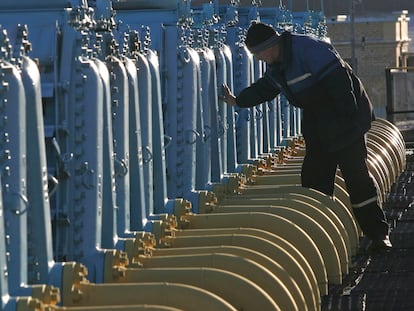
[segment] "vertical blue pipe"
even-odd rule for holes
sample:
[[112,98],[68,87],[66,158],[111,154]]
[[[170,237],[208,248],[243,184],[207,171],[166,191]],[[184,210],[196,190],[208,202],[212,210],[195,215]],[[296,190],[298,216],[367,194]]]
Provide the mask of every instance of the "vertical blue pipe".
[[[241,39],[241,29],[234,27],[228,29],[227,43],[228,43],[232,50],[233,60],[233,66],[234,70],[233,74],[234,86],[234,92],[237,94],[244,88],[248,86],[252,83],[253,75],[253,61],[252,56],[245,46],[240,43]],[[252,119],[253,114],[252,112],[253,108],[236,108],[236,128],[237,150],[237,162],[241,164],[248,163],[251,157],[256,155],[256,146],[250,144],[251,140],[251,130],[255,131],[254,122],[254,118]]]
[[[208,110],[204,111],[204,107],[203,103],[208,95],[206,90],[202,89],[204,85],[203,80],[204,76],[209,74],[209,69],[204,60],[205,56],[204,53],[191,48],[190,51],[197,55],[198,63],[194,63],[195,67],[193,91],[196,97],[196,102],[194,102],[196,113],[196,130],[199,135],[200,139],[196,139],[195,144],[196,151],[195,166],[195,184],[194,189],[200,190],[205,188],[208,181],[211,168],[210,159],[210,147],[208,143],[210,136],[210,130],[208,122]],[[187,81],[190,83],[191,79]]]
[[[145,206],[145,214],[141,216],[146,217],[154,212],[154,189],[153,180],[154,176],[153,171],[154,167],[152,129],[152,106],[153,102],[152,91],[152,86],[150,66],[148,61],[144,54],[140,53],[137,53],[136,58],[136,62],[138,73],[139,99],[140,107],[140,112],[142,141],[143,151],[142,149],[143,157],[144,184]],[[142,227],[142,222],[138,223],[136,218],[136,216],[131,215],[131,230],[137,230]]]
[[[264,130],[266,111],[266,104],[261,104],[256,106],[254,110],[254,121],[253,126],[255,126],[255,137],[251,141],[252,146],[254,143],[256,150],[256,152],[252,158],[254,159],[263,154],[264,144],[264,137],[265,133]],[[253,69],[254,67],[252,82],[256,81],[258,79],[263,76],[264,68],[264,64],[260,61],[254,60],[253,63]]]
[[[236,172],[238,164],[237,159],[237,150],[236,127],[236,116],[235,107],[228,105],[226,105],[227,112],[226,110],[225,128],[227,128],[226,150],[227,152],[227,173],[232,173]],[[234,90],[233,69],[233,53],[228,45],[223,45],[223,53],[225,57],[226,75],[226,83],[231,90]]]
[[116,218],[118,235],[123,236],[125,232],[130,232],[130,181],[129,176],[130,172],[129,157],[129,113],[129,96],[128,79],[125,67],[120,59],[111,55],[108,58],[107,65],[110,73],[111,81],[111,102],[112,124],[114,150],[116,193],[116,198],[117,214]]
[[151,77],[151,95],[152,99],[151,104],[153,110],[152,115],[153,134],[152,138],[153,144],[153,159],[154,197],[153,210],[149,210],[149,215],[153,213],[161,213],[165,212],[164,208],[168,200],[167,186],[166,153],[166,149],[170,140],[169,136],[165,135],[164,124],[165,117],[163,116],[161,92],[161,79],[159,58],[153,50],[148,50],[146,56],[149,66]]
[[[5,222],[3,208],[3,201],[1,191],[0,192],[0,296],[1,294],[0,306],[3,311],[7,304],[9,295],[8,286],[9,272],[7,264],[7,259],[6,254],[7,254],[5,242],[6,242],[5,226]],[[1,185],[1,179],[0,182]]]
[[204,103],[204,113],[209,116],[210,135],[209,140],[211,148],[210,155],[210,164],[211,168],[210,172],[210,182],[219,182],[223,174],[222,162],[220,160],[222,157],[222,152],[221,135],[219,132],[219,108],[217,86],[217,81],[216,60],[215,55],[212,49],[206,49],[206,59],[205,57],[206,64],[209,68],[209,74],[204,80],[203,90],[207,92],[208,95],[207,99]]
[[27,195],[29,204],[28,225],[28,280],[30,284],[38,284],[47,282],[50,268],[53,264],[52,235],[50,212],[50,206],[48,188],[48,179],[44,138],[44,131],[42,101],[41,97],[40,76],[38,68],[32,59],[26,56],[22,57],[22,78],[25,90],[26,100],[27,160]]
[[102,230],[101,241],[101,246],[104,248],[111,248],[115,244],[117,239],[116,214],[116,199],[114,159],[113,139],[112,130],[111,95],[110,94],[110,77],[108,69],[105,63],[98,59],[93,59],[96,65],[98,70],[102,85],[103,94],[102,103],[102,110],[103,130],[102,137],[103,141],[102,154],[103,167],[106,168],[103,170],[102,193],[102,226],[106,230]]
[[59,259],[72,260],[79,260],[88,256],[100,246],[102,225],[101,221],[102,205],[102,152],[103,122],[102,117],[103,87],[98,68],[94,62],[83,55],[87,33],[79,32],[66,25],[62,30],[62,54],[59,55],[60,59],[71,60],[71,62],[59,67],[59,81],[67,81],[66,89],[60,91],[55,107],[57,116],[56,130],[61,148],[61,167],[59,177],[61,186],[57,191],[60,195],[57,204],[58,211],[67,218],[67,222],[56,228],[56,237],[63,235],[62,243],[56,251]]
[[[217,134],[221,152],[220,153],[220,166],[223,173],[228,172],[227,163],[227,142],[228,132],[227,109],[227,105],[221,100],[218,104],[218,115],[217,119],[218,123],[218,132]],[[216,62],[216,66],[217,86],[218,92],[215,93],[221,93],[221,87],[223,84],[227,84],[227,70],[226,61],[223,48],[219,47],[214,49],[215,56]],[[214,179],[211,181],[215,181]]]
[[[127,57],[123,57],[123,62],[126,70],[128,81],[128,87],[129,93],[127,105],[129,120],[129,126],[127,130],[129,134],[128,142],[129,150],[129,175],[130,181],[129,197],[130,223],[127,227],[130,229],[132,223],[136,230],[141,230],[143,226],[143,222],[147,213],[144,186],[144,166],[142,142],[142,128],[151,127],[151,124],[145,123],[141,127],[141,115],[140,106],[145,113],[145,103],[140,104],[139,97],[138,69],[134,61]],[[152,187],[152,182],[148,184]]]
[[0,125],[3,138],[0,143],[0,147],[3,155],[2,166],[2,188],[3,204],[5,208],[4,213],[6,224],[5,230],[8,237],[6,246],[8,255],[9,272],[13,277],[8,278],[8,285],[10,294],[15,294],[19,289],[22,284],[27,284],[27,223],[28,205],[26,183],[26,119],[25,112],[26,102],[23,83],[18,69],[10,63],[5,61],[0,61],[0,66],[1,78],[0,107],[3,121],[9,120],[12,122],[4,122]]
[[165,111],[166,121],[166,134],[172,138],[172,140],[166,154],[167,158],[167,172],[168,198],[186,197],[195,187],[196,149],[197,140],[200,139],[200,134],[197,130],[197,126],[196,122],[197,112],[198,92],[195,90],[197,86],[197,65],[199,61],[198,55],[193,49],[183,46],[179,47],[177,28],[175,25],[166,27],[165,32],[165,49],[177,51],[174,53],[166,53],[166,74],[169,78],[166,82],[166,93],[165,97],[166,103]]

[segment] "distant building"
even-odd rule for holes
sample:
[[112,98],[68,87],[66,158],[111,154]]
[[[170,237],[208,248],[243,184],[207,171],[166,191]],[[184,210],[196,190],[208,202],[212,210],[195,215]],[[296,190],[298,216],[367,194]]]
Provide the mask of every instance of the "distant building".
[[393,67],[407,67],[408,52],[410,41],[408,30],[410,18],[407,11],[401,11],[390,14],[374,17],[356,17],[353,24],[354,32],[354,45],[351,39],[351,23],[348,17],[341,16],[327,20],[328,26],[328,36],[340,54],[351,64],[354,58],[354,69],[362,80],[373,103],[377,114],[382,117],[386,116],[387,95],[386,80],[386,68]]

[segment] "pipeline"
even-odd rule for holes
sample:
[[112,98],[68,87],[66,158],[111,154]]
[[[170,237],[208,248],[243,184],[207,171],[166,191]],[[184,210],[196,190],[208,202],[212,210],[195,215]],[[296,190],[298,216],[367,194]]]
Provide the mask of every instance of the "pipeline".
[[[300,170],[305,152],[300,125],[301,110],[288,105],[283,96],[254,108],[241,109],[222,105],[218,100],[218,90],[223,82],[237,92],[263,74],[266,65],[256,61],[242,43],[247,27],[252,20],[266,20],[280,30],[287,28],[318,37],[326,36],[323,14],[293,12],[283,7],[265,9],[255,0],[250,7],[240,7],[235,0],[228,6],[210,2],[194,8],[188,0],[169,1],[156,5],[150,1],[73,0],[69,1],[26,0],[15,3],[9,0],[0,2],[0,117],[1,190],[0,195],[0,286],[2,310],[198,310],[301,310],[320,310],[323,297],[330,294],[331,286],[340,285],[350,271],[352,259],[358,254],[362,233],[355,220],[343,178],[338,170],[333,197],[300,186]],[[405,142],[398,128],[379,117],[367,134],[368,166],[377,188],[380,203],[384,203],[392,186],[406,168]]]

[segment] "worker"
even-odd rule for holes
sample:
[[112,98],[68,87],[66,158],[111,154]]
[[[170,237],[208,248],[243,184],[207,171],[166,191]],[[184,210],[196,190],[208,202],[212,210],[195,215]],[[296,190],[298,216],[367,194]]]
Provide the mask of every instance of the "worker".
[[263,76],[244,89],[235,97],[227,85],[223,85],[220,97],[227,104],[241,108],[248,108],[273,99],[279,94],[283,94],[291,104],[302,109],[302,133],[305,140],[306,151],[301,170],[301,186],[318,190],[333,197],[335,176],[339,166],[346,185],[355,217],[368,242],[365,250],[371,253],[390,250],[392,245],[389,239],[389,226],[378,199],[377,190],[371,177],[366,163],[367,155],[365,136],[375,118],[370,100],[361,81],[330,43],[310,36],[297,34],[286,31],[280,34],[271,26],[260,22],[252,22],[246,34],[245,45],[257,60],[267,63],[267,69]]

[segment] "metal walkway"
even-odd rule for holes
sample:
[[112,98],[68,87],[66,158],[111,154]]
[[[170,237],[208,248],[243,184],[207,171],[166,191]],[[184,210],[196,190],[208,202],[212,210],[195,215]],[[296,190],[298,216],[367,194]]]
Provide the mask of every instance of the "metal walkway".
[[391,231],[390,238],[393,244],[393,251],[369,256],[361,254],[355,257],[350,269],[350,273],[346,276],[342,285],[329,288],[330,295],[323,297],[322,310],[346,310],[399,311],[414,310],[414,206],[413,202],[414,196],[414,151],[407,149],[407,168],[399,177],[392,187],[384,207],[388,219],[391,225]]

